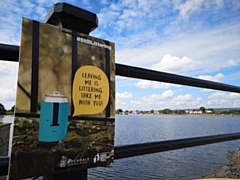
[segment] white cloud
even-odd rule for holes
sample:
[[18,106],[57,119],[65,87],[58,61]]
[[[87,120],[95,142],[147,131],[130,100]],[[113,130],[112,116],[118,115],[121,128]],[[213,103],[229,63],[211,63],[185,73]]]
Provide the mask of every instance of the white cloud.
[[161,105],[163,107],[167,106],[168,102],[165,100],[170,100],[174,95],[173,91],[172,90],[168,90],[160,94],[153,94],[149,96],[144,96],[139,99],[139,101],[132,101],[129,103],[134,103],[127,106],[132,107],[136,106],[135,107],[135,108],[144,110],[155,109],[161,109]]
[[235,61],[233,60],[229,60],[223,64],[223,67],[233,67],[238,65],[239,64]]
[[172,90],[168,90],[166,91],[165,91],[161,94],[153,94],[150,96],[144,96],[141,98],[141,102],[142,101],[145,103],[153,103],[157,100],[169,99],[169,98],[173,97],[174,94]]
[[174,94],[172,90],[168,90],[160,94],[154,94],[147,96],[142,97],[137,100],[132,100],[128,103],[124,104],[124,109],[133,110],[137,110],[135,109],[142,110],[152,110],[150,109],[158,110],[166,108],[175,109],[193,108],[197,108],[201,106],[202,106],[202,98],[198,97],[193,97],[193,96],[189,94],[181,95],[174,97]]
[[107,9],[106,9],[102,12],[101,12],[97,15],[99,20],[99,25],[104,27],[105,29],[110,23],[110,25],[113,24],[114,24],[114,23],[119,15],[120,15],[119,12],[113,11],[107,11]]
[[137,87],[142,88],[150,88],[151,87],[153,82],[151,81],[143,80],[141,80],[135,84]]
[[[158,0],[145,1],[141,0],[126,0],[115,2],[111,2],[107,0],[101,0],[101,2],[89,4],[90,1],[86,0],[82,1],[70,0],[66,2],[74,2],[73,5],[84,5],[84,7],[93,7],[98,12],[99,22],[99,26],[96,31],[97,37],[113,41],[116,45],[116,62],[126,64],[147,68],[152,68],[173,73],[181,73],[185,75],[203,78],[216,81],[225,80],[235,80],[237,86],[239,83],[239,74],[233,71],[229,71],[225,74],[221,70],[228,68],[232,70],[236,70],[240,63],[240,43],[239,39],[240,29],[239,19],[238,21],[240,4],[238,1],[226,1],[218,0],[208,1],[198,0],[182,1],[178,0],[170,1],[167,0],[159,2]],[[22,0],[10,0],[0,1],[1,12],[0,13],[0,35],[1,43],[15,44],[19,44],[21,23],[21,18],[24,16],[41,21],[49,9],[53,4],[53,0],[40,0],[36,1]],[[197,97],[190,97],[186,94],[165,100],[154,101],[154,98],[162,98],[172,94],[169,91],[164,94],[156,95],[152,97],[152,101],[147,104],[139,100],[131,101],[132,93],[126,91],[122,93],[115,93],[119,99],[115,102],[125,107],[137,104],[144,108],[156,108],[160,109],[164,107],[191,107],[195,104],[197,106],[203,101]],[[0,63],[0,88],[6,87],[4,91],[9,92],[16,82],[13,77],[15,72],[9,73],[12,71],[11,64],[7,69]],[[118,88],[127,85],[135,85],[141,88],[159,88],[168,89],[174,85],[170,84],[150,81],[140,81],[136,84],[132,81],[127,80],[123,83],[117,84]],[[240,102],[229,95],[229,101],[236,106]],[[112,4],[102,9],[98,9],[104,4],[108,2]],[[206,75],[214,71],[214,76]],[[102,5],[98,7],[94,6],[100,3]],[[196,22],[191,16],[198,19]],[[222,8],[221,12],[216,10]]]
[[184,94],[186,95],[178,95],[178,96],[173,98],[170,102],[171,105],[177,107],[175,106],[180,107],[184,108],[182,107],[188,108],[186,107],[191,108],[195,108],[199,106],[200,106],[202,99],[203,98],[197,97],[193,97],[193,96],[189,94]]
[[[51,0],[37,0],[37,2],[41,5],[45,4],[49,2],[51,2]],[[85,1],[86,0],[84,0],[84,1]],[[53,1],[52,0],[52,2],[53,2]]]
[[40,15],[41,18],[39,18],[43,21],[47,13],[47,12],[46,8],[40,6],[36,6],[38,7],[35,7],[35,12],[39,15]]
[[236,93],[229,93],[217,92],[215,93],[211,95],[210,95],[208,99],[212,100],[215,99],[219,99],[234,98],[240,98],[240,94]]
[[199,75],[197,78],[205,80],[214,81],[218,82],[222,80],[225,76],[221,73],[216,74],[215,76],[205,75]]
[[[1,43],[6,44],[15,44],[19,45],[20,43],[19,38],[20,40],[20,24],[15,22],[15,17],[13,17],[9,16],[11,17],[6,18],[6,22],[3,17],[2,19],[0,16],[0,26],[1,26],[0,31],[1,39]],[[1,24],[4,24],[2,23],[7,24],[9,25],[7,26],[2,27]]]
[[240,98],[240,94],[236,93],[229,93],[218,92],[214,93],[208,97],[207,105],[210,107],[237,107],[238,103],[239,105]]
[[114,11],[119,11],[120,10],[119,6],[115,5],[117,4],[111,3],[110,7],[109,5],[109,10]]
[[12,89],[8,88],[2,87],[4,88],[0,88],[0,93],[1,91],[0,95],[0,99],[3,100],[10,100],[15,99],[16,93],[15,88],[10,88]]
[[215,90],[209,89],[202,89],[201,92],[213,92]]
[[172,99],[175,101],[189,101],[193,99],[192,95],[188,94],[184,95],[180,95]]
[[180,16],[184,18],[188,18],[190,13],[197,11],[199,11],[201,8],[201,6],[203,2],[203,0],[189,0],[191,1],[186,1],[186,2],[181,4],[176,7],[176,9],[180,11]]
[[240,94],[238,93],[230,93],[229,96],[229,98],[240,98]]
[[119,108],[123,109],[127,107],[127,103],[118,99],[116,99],[116,109],[120,109]]
[[128,99],[133,97],[131,92],[126,91],[122,93],[116,93],[116,98],[119,99]]
[[101,4],[105,5],[109,4],[108,0],[101,0],[100,3]]
[[124,9],[123,12],[123,14],[118,18],[123,19],[128,19],[134,17],[138,16],[137,15],[137,12],[132,10],[126,9]]
[[176,5],[175,9],[180,11],[179,12],[181,17],[187,19],[191,14],[196,13],[205,9],[210,9],[212,10],[217,9],[223,6],[224,3],[223,0],[213,0],[209,1],[199,0],[188,0],[181,4]]
[[238,65],[240,61],[239,59],[240,53],[239,49],[240,45],[239,37],[239,33],[240,24],[231,24],[220,25],[215,28],[206,30],[201,28],[197,31],[192,33],[176,32],[166,39],[161,38],[157,33],[152,30],[145,33],[141,33],[133,35],[127,38],[122,38],[116,39],[117,48],[116,55],[116,61],[121,63],[146,67],[154,67],[154,69],[163,70],[174,72],[180,72],[186,74],[192,74],[188,71],[192,71],[196,74],[203,71],[206,72],[211,72],[220,70],[224,68],[234,67]]
[[[155,0],[147,1],[142,1],[136,0],[138,1],[130,0],[122,0],[124,1],[119,1],[115,3],[111,3],[111,5],[107,8],[102,9],[100,13],[99,14],[99,18],[102,26],[106,27],[110,25],[114,28],[115,31],[119,33],[124,32],[125,29],[132,30],[139,30],[143,32],[140,28],[147,22],[152,21],[152,17],[157,17],[167,11],[166,9],[162,7],[162,6],[167,4],[163,2],[159,3],[159,2]],[[108,16],[111,14],[116,14],[114,13],[118,12],[119,16]],[[168,4],[171,4],[170,1]],[[114,19],[113,21],[111,20]]]
[[128,102],[122,101],[118,101],[117,103],[119,108],[123,108],[129,110],[149,110],[153,109],[156,110],[160,110],[165,108],[176,109],[193,109],[198,108],[202,106],[210,108],[214,108],[235,107],[240,107],[240,94],[236,93],[228,93],[218,92],[214,93],[209,96],[207,101],[206,101],[202,98],[200,94],[199,93],[199,97],[196,97],[190,94],[182,94],[175,96],[172,90],[169,90],[165,91],[161,94],[154,94],[147,96],[140,97],[139,99],[135,100],[131,100]]
[[[197,12],[201,13],[201,10],[211,10],[216,11],[224,5],[223,1],[215,0],[210,2],[206,1],[175,1],[171,2],[165,1],[154,1],[120,1],[116,3],[112,3],[109,8],[102,9],[99,14],[100,20],[100,26],[106,28],[110,26],[114,28],[114,31],[110,28],[104,29],[105,33],[102,33],[102,36],[108,38],[116,43],[116,62],[150,68],[154,65],[156,69],[163,69],[169,72],[177,73],[181,73],[185,75],[197,75],[201,72],[211,72],[220,70],[224,68],[237,66],[240,61],[238,57],[240,56],[239,49],[240,45],[239,36],[239,23],[232,21],[224,22],[216,24],[213,18],[214,25],[204,27],[205,19],[200,19],[194,24],[179,20],[175,15],[168,13],[175,8],[187,16],[193,13]],[[229,6],[231,13],[233,8],[232,1]],[[171,54],[171,57],[166,56]]]
[[4,105],[5,107],[5,109],[9,110],[15,103],[16,92],[16,88],[10,88],[0,87],[0,103]]
[[182,72],[186,72],[190,71],[195,70],[198,68],[197,63],[190,58],[186,56],[180,58],[176,56],[172,56],[171,54],[165,54],[162,59],[158,63],[153,65],[152,68],[156,70],[169,72],[176,73]]
[[18,64],[17,62],[1,61],[0,59],[0,74],[12,74],[16,75],[18,68]]
[[169,88],[174,86],[176,87],[180,87],[180,85],[178,85],[167,83],[153,81],[145,80],[141,80],[134,85],[140,88],[146,88],[161,89],[169,89]]
[[2,103],[5,107],[6,109],[10,109],[15,103],[16,93],[17,79],[18,63],[14,62],[2,61],[0,61],[0,103]]
[[239,108],[240,106],[240,100],[235,100],[233,104],[233,107],[235,107]]
[[[45,16],[47,12],[53,4],[55,2],[52,0],[40,0],[35,2],[31,2],[26,0],[20,1],[9,1],[3,0],[5,1],[0,1],[1,12],[0,13],[0,27],[1,43],[12,44],[20,44],[20,32],[22,20],[22,17],[25,17],[34,19],[39,21],[43,21]],[[49,9],[46,9],[46,5],[49,6]]]
[[142,102],[140,101],[130,101],[131,106],[134,107],[139,107],[137,106],[142,105]]
[[174,94],[172,90],[166,90],[168,91],[164,91],[162,94],[162,97],[165,99],[173,97]]

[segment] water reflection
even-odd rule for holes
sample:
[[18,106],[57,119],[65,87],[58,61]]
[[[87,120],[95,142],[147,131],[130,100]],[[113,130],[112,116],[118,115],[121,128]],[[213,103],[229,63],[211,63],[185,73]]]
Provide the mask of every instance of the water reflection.
[[[116,179],[166,179],[170,180],[185,179],[196,179],[204,176],[211,175],[212,171],[218,166],[227,164],[227,160],[226,156],[229,150],[239,148],[240,140],[237,141],[232,141],[189,148],[140,156],[119,160],[115,161],[113,166],[110,168],[99,168],[89,169],[89,179]],[[116,145],[135,144],[140,143],[193,137],[221,134],[227,133],[240,132],[240,117],[204,116],[173,116],[169,115],[157,116],[129,116],[116,116],[116,128],[115,139]]]

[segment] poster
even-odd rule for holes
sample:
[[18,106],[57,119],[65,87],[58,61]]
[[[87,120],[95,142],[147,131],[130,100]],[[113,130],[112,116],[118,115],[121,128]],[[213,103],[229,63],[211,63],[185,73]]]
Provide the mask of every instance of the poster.
[[19,65],[18,80],[12,149],[9,179],[17,179],[40,176],[45,176],[61,172],[69,172],[97,166],[104,166],[113,163],[114,155],[114,133],[115,111],[115,68],[114,43],[65,29],[23,18]]

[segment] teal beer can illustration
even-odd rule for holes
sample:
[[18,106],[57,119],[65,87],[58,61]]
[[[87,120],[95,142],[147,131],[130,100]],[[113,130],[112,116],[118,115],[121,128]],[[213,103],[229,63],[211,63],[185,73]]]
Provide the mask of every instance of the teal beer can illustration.
[[39,133],[38,140],[42,142],[55,142],[57,141],[66,139],[68,124],[68,101],[66,96],[62,95],[60,95],[60,93],[54,90],[53,94],[48,94],[46,95],[41,103],[40,116]]

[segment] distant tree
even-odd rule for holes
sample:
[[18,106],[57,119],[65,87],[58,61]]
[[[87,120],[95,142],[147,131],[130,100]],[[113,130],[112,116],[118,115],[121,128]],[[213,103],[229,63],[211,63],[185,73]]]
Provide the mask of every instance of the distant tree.
[[11,107],[13,108],[10,109],[10,112],[14,112],[15,108],[15,105]]
[[131,110],[128,112],[131,114],[134,112]]
[[226,115],[240,115],[240,111],[238,110],[224,110],[226,111],[222,111],[219,113]]
[[180,110],[180,114],[185,114],[186,113],[185,110]]
[[199,108],[204,114],[206,109],[205,108],[205,107],[201,107]]
[[6,110],[3,104],[0,103],[0,114],[6,114]]
[[158,113],[161,114],[162,114],[162,110],[158,110]]
[[176,114],[180,114],[180,110],[175,110],[174,113]]
[[154,112],[154,110],[150,110],[150,113],[153,114]]
[[175,110],[174,113],[177,114],[184,114],[186,112],[183,110]]
[[227,110],[219,112],[222,114],[226,114],[224,115],[229,114],[231,113]]
[[125,114],[128,114],[129,112],[129,110],[125,110]]
[[230,113],[233,115],[240,115],[240,110],[230,110]]
[[116,114],[119,114],[123,112],[123,110],[121,109],[117,109],[116,112]]
[[165,114],[171,114],[173,112],[169,109],[167,108],[163,110],[162,113]]

